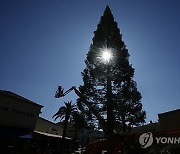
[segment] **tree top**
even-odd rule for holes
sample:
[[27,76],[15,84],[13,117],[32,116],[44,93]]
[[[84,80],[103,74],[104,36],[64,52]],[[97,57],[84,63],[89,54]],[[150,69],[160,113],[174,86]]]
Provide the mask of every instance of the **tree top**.
[[110,5],[107,5],[104,12],[104,15],[112,15],[112,12],[109,6]]

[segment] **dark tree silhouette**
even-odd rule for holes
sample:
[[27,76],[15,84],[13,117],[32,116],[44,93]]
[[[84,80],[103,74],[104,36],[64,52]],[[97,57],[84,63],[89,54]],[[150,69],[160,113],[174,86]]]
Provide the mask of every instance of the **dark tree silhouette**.
[[[73,102],[69,101],[64,103],[65,105],[66,106],[61,106],[56,114],[54,114],[52,118],[56,118],[53,120],[57,120],[59,117],[61,122],[62,121],[64,125],[63,129],[62,142],[62,150],[64,150],[64,146],[67,128],[68,126],[68,124],[72,124],[75,129],[75,131],[72,144],[71,146],[73,146],[70,148],[75,148],[75,144],[76,140],[78,137],[78,131],[82,130],[83,128],[87,127],[87,123],[85,117],[82,112],[79,111],[77,107],[77,105],[71,103]],[[62,91],[62,87],[58,88],[58,89],[56,93],[55,97],[58,95],[64,96],[63,89]],[[60,89],[60,93],[59,95],[59,91]]]
[[63,142],[65,139],[67,128],[68,122],[73,115],[76,110],[75,104],[74,106],[71,101],[66,102],[65,103],[64,102],[65,106],[60,107],[57,113],[53,115],[54,116],[51,118],[55,118],[55,120],[59,118],[61,119],[59,120],[64,122],[64,125],[62,138]]
[[84,116],[82,112],[76,111],[75,112],[74,110],[73,115],[71,122],[73,125],[75,129],[74,139],[73,137],[74,143],[76,141],[78,133],[78,131],[82,130],[83,128],[87,127],[87,123]]
[[[137,88],[136,82],[133,79],[134,74],[134,70],[129,62],[129,54],[125,44],[122,39],[122,36],[116,22],[115,21],[109,6],[107,6],[94,34],[93,42],[90,46],[86,61],[86,67],[82,73],[83,81],[83,85],[79,87],[80,92],[85,96],[87,100],[98,112],[102,113],[107,121],[106,130],[108,131],[106,133],[108,141],[108,153],[111,153],[112,146],[113,140],[113,135],[115,128],[115,123],[119,122],[119,123],[123,124],[123,130],[124,134],[126,129],[127,124],[129,126],[138,125],[145,122],[144,120],[146,115],[142,108],[141,99],[141,95]],[[90,110],[81,104],[81,110],[85,113],[85,110]],[[79,104],[85,100],[79,98],[77,102]],[[104,52],[108,52],[111,54],[103,57]],[[92,121],[95,117],[93,115],[91,119]]]

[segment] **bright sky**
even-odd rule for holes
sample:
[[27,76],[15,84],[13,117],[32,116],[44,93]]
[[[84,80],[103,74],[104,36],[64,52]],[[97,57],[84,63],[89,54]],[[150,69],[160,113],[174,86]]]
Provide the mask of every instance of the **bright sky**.
[[160,113],[180,108],[180,68],[179,70],[180,62],[180,0],[174,0],[103,0],[99,1],[95,0],[76,0],[72,1],[64,0],[25,0],[0,0],[0,69],[1,73],[0,80],[0,89],[14,92],[44,106],[41,116],[52,121],[52,116],[65,101],[72,100],[75,102],[76,96],[73,92],[61,99],[55,99],[54,95],[58,85],[62,85],[66,90],[74,85],[78,87],[82,82],[81,73],[85,67],[84,61],[96,29],[102,15],[107,4],[109,5],[117,22],[130,54],[130,62],[135,69],[135,76],[134,78],[143,97],[142,102],[144,110],[147,112],[147,123],[150,120],[157,121],[157,114]]

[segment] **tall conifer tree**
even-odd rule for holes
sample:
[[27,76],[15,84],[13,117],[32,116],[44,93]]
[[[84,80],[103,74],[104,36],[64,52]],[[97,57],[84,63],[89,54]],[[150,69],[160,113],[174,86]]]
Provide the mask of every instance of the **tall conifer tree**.
[[[83,81],[83,85],[78,88],[86,98],[107,120],[107,124],[105,130],[107,130],[107,136],[111,136],[111,135],[115,129],[115,124],[118,123],[123,124],[123,130],[125,133],[125,126],[130,125],[128,126],[137,125],[143,123],[146,115],[142,108],[141,99],[141,95],[137,88],[136,82],[133,79],[134,74],[134,70],[129,62],[129,54],[125,44],[122,39],[122,36],[116,22],[115,21],[109,6],[107,6],[94,34],[93,41],[90,46],[86,61],[86,67],[82,73]],[[103,59],[104,52],[110,52],[109,59]],[[81,101],[81,97],[78,101],[79,105]],[[87,110],[84,108],[85,112]],[[112,140],[112,138],[108,140]]]

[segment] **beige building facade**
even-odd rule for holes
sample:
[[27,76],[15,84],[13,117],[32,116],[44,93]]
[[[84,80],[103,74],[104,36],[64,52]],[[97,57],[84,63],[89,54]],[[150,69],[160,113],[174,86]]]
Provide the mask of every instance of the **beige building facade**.
[[[36,133],[40,133],[45,135],[54,136],[54,138],[56,134],[56,137],[62,137],[63,131],[63,125],[61,124],[57,124],[47,120],[40,117],[39,117],[36,124],[35,131]],[[74,137],[75,129],[71,126],[69,124],[66,132],[66,137],[68,138],[72,138]]]
[[40,113],[41,113],[41,109],[43,106],[38,104],[23,97],[12,92],[8,91],[0,90],[0,133],[0,137],[13,136],[25,135],[29,134],[35,129],[36,123]]

